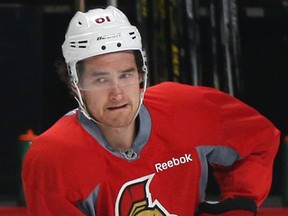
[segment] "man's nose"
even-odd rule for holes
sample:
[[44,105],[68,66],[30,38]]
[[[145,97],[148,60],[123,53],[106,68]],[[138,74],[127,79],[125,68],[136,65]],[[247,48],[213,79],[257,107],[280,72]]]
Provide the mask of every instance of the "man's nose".
[[111,84],[110,93],[110,99],[114,101],[118,101],[122,99],[123,97],[123,91],[121,87],[120,85],[119,87],[119,83],[115,83],[115,81],[112,86]]

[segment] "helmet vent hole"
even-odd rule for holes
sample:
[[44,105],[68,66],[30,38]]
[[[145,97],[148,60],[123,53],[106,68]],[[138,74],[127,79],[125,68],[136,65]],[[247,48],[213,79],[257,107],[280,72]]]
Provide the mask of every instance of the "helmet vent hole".
[[79,47],[80,48],[86,48],[87,46],[88,41],[86,40],[82,41],[78,41]]
[[83,24],[79,21],[78,20],[78,25],[82,25]]
[[73,40],[71,43],[70,41],[70,46],[74,48],[76,48],[75,42]]
[[121,43],[117,43],[117,47],[121,47]]
[[106,46],[102,46],[101,49],[104,50],[106,49]]
[[86,40],[82,40],[84,41],[70,41],[70,47],[75,48],[87,48],[88,41]]
[[135,32],[130,32],[129,35],[132,36],[132,39],[136,39],[136,37]]

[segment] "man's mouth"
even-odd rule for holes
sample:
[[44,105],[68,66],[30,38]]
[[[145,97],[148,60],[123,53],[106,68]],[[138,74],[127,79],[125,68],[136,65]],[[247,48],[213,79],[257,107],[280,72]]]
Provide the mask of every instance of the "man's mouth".
[[129,105],[125,104],[124,105],[114,106],[108,107],[107,109],[111,111],[118,110],[125,108]]

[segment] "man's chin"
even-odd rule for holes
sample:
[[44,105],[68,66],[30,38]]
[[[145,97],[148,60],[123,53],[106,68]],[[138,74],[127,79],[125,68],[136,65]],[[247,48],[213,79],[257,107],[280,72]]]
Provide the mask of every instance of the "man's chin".
[[114,122],[110,124],[106,125],[109,126],[112,128],[116,128],[114,129],[119,128],[124,128],[129,126],[132,122],[132,120],[125,122]]
[[101,124],[104,126],[112,128],[123,128],[127,127],[133,122],[133,118],[131,116],[128,120],[127,118],[125,119],[115,119],[107,120],[107,119],[102,121]]

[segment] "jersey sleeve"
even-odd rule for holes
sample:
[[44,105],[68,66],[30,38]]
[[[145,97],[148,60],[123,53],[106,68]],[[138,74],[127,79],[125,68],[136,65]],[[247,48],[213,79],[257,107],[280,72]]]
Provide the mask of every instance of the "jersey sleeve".
[[58,193],[54,191],[37,191],[39,190],[33,188],[26,185],[25,189],[27,205],[27,212],[29,216],[35,216],[39,215],[48,216],[62,215],[73,216],[84,216],[84,214],[77,208],[69,202],[63,197]]
[[24,163],[22,169],[22,179],[25,196],[26,200],[27,208],[27,212],[29,216],[35,216],[39,215],[48,216],[62,215],[77,216],[82,216],[84,215],[74,203],[67,199],[67,194],[65,185],[61,179],[65,173],[57,167],[57,165],[49,154],[43,154],[42,150],[40,155],[37,148],[33,148],[33,145],[42,144],[35,141],[30,148],[24,160]]
[[279,130],[266,118],[253,108],[245,104],[239,100],[227,94],[216,91],[208,96],[213,103],[218,104],[218,111],[220,120],[218,126],[222,132],[221,139],[219,144],[232,149],[238,153],[239,157],[232,166],[224,166],[220,164],[213,164],[214,170],[214,175],[219,185],[221,192],[220,200],[225,200],[229,198],[240,197],[246,197],[255,200],[258,207],[261,204],[267,196],[270,190],[272,180],[273,164],[279,146],[280,134]]

